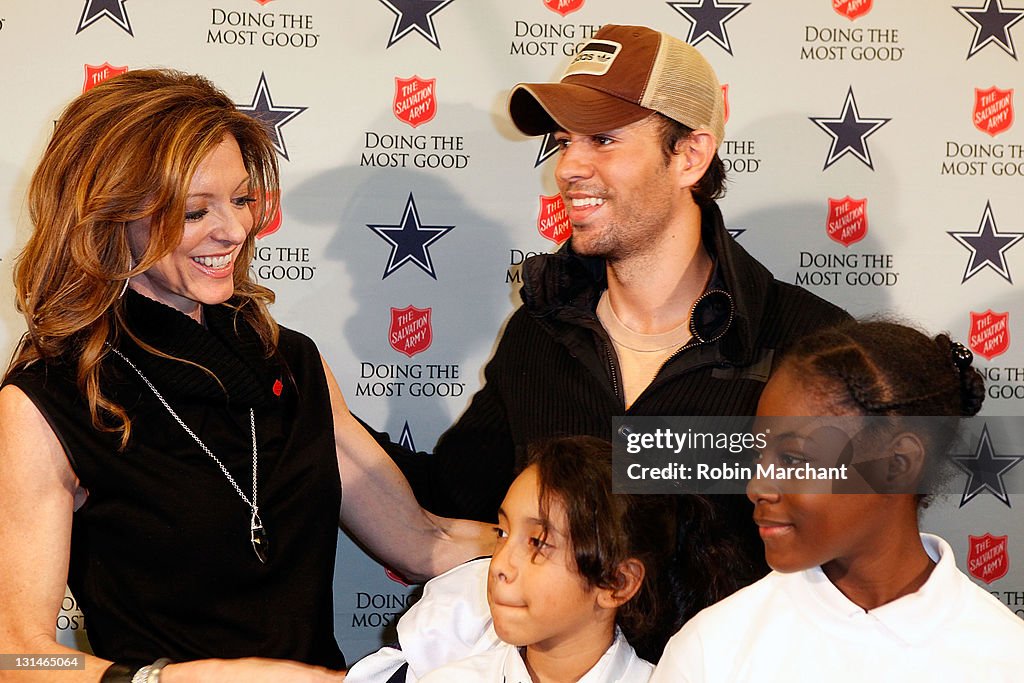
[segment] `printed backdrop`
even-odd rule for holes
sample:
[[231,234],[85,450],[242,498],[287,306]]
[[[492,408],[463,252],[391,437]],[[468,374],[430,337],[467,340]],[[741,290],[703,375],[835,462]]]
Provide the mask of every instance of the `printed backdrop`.
[[[11,267],[30,230],[24,198],[28,180],[61,108],[77,94],[124,69],[160,65],[205,74],[272,129],[282,165],[283,216],[260,240],[255,275],[277,292],[276,319],[313,337],[332,366],[354,412],[422,451],[458,416],[475,390],[504,321],[518,303],[519,264],[531,253],[553,250],[571,234],[552,177],[554,149],[549,140],[523,138],[504,114],[506,94],[515,82],[556,80],[572,55],[605,23],[636,23],[663,29],[696,45],[717,68],[730,110],[722,152],[732,180],[722,211],[740,243],[783,279],[798,283],[858,314],[898,315],[969,343],[989,381],[987,415],[1022,415],[1024,399],[1024,125],[1015,121],[1024,97],[1024,0],[175,0],[50,0],[44,3],[6,1],[0,7],[4,142],[0,150],[0,348],[6,359],[25,327],[13,306]],[[989,440],[966,447],[994,475],[965,478],[963,494],[944,499],[925,514],[924,525],[949,539],[965,572],[1024,617],[1024,507],[1021,441],[993,431]],[[334,598],[337,635],[350,660],[376,647],[412,593],[342,537]],[[57,623],[63,639],[82,642],[88,627],[69,595]]]

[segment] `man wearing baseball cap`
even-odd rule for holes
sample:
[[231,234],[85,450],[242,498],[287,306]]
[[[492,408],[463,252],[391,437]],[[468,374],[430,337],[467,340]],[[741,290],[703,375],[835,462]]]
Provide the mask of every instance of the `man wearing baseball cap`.
[[[486,381],[460,420],[440,438],[433,457],[405,457],[391,450],[423,504],[437,513],[492,520],[529,443],[557,435],[586,434],[611,439],[612,416],[707,415],[753,415],[778,350],[808,331],[847,319],[846,312],[798,287],[778,281],[728,234],[715,199],[722,195],[726,171],[716,151],[724,136],[724,103],[720,85],[710,64],[690,44],[645,27],[606,25],[579,51],[558,83],[518,84],[509,96],[509,112],[514,125],[527,136],[553,133],[561,148],[554,174],[574,228],[571,240],[556,253],[532,257],[523,264],[522,306],[514,313],[485,372]],[[726,524],[744,530],[753,562],[760,564],[761,548],[745,497],[735,496],[722,508]],[[709,533],[709,547],[720,537]]]

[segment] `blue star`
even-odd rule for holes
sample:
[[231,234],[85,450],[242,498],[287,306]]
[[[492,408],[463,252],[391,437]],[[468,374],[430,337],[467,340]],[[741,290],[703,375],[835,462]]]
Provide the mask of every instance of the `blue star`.
[[425,226],[421,224],[412,192],[410,193],[400,225],[383,225],[367,224],[368,227],[393,246],[382,279],[386,278],[407,262],[412,262],[433,278],[437,279],[428,248],[432,244],[452,230],[456,226]]
[[86,0],[81,19],[76,30],[76,34],[88,27],[101,18],[106,16],[128,33],[134,37],[130,22],[124,4],[126,0]]
[[247,105],[236,105],[239,110],[246,113],[260,121],[264,124],[272,138],[275,149],[285,160],[289,160],[286,146],[281,128],[288,122],[306,110],[306,107],[295,107],[275,106],[272,100],[268,85],[265,77],[265,73],[261,73],[260,80],[251,104]]
[[543,137],[540,149],[535,162],[534,168],[538,167],[548,159],[557,153],[560,147],[559,143],[555,138],[553,133],[546,133]]
[[1024,233],[1014,232],[998,232],[990,204],[987,203],[977,232],[952,231],[946,232],[972,252],[971,256],[963,277],[961,285],[987,266],[992,269],[1011,284],[1013,284],[1004,253],[1024,237]]
[[990,43],[994,43],[1016,60],[1017,56],[1013,42],[1009,32],[1009,28],[1024,18],[1024,9],[1007,9],[1002,6],[1002,0],[986,0],[984,7],[978,8],[952,6],[958,13],[974,25],[975,31],[967,59],[971,58],[984,47]]
[[409,33],[414,30],[423,36],[436,47],[440,49],[440,45],[433,22],[434,15],[455,0],[379,0],[387,7],[397,15],[387,47],[388,48]]
[[867,138],[892,119],[886,118],[861,118],[858,109],[851,86],[848,91],[843,107],[842,113],[839,118],[811,117],[809,119],[833,138],[829,153],[822,170],[826,170],[847,153],[851,153],[873,170],[873,165],[867,145]]
[[1024,455],[996,455],[992,445],[987,425],[985,423],[974,456],[952,456],[955,463],[969,475],[968,480],[959,507],[962,507],[980,493],[987,490],[1008,507],[1011,505],[1003,477],[1008,471],[1024,460]]
[[685,17],[692,24],[685,42],[695,46],[705,38],[710,38],[732,55],[731,44],[725,26],[726,22],[749,5],[749,2],[721,2],[717,0],[691,0],[687,2],[667,2],[669,6]]

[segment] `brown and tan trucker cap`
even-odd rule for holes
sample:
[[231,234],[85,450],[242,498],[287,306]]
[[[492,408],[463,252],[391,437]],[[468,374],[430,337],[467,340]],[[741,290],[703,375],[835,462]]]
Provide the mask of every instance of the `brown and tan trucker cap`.
[[575,57],[558,83],[520,83],[513,88],[508,101],[509,114],[516,127],[526,135],[538,135],[563,130],[588,135],[614,130],[647,117],[653,112],[658,112],[694,130],[703,129],[712,133],[718,146],[724,137],[724,100],[720,84],[710,64],[694,47],[670,35],[644,27],[607,24],[603,26]]

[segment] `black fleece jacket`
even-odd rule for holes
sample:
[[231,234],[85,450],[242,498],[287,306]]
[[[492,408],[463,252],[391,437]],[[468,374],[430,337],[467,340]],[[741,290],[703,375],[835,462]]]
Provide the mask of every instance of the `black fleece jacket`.
[[[393,444],[385,434],[374,434],[404,472],[423,507],[442,515],[492,521],[530,442],[558,436],[589,435],[611,440],[613,415],[754,415],[759,397],[779,351],[807,332],[850,319],[844,310],[796,286],[778,281],[728,234],[716,203],[702,205],[702,241],[716,265],[711,285],[694,306],[691,322],[692,340],[667,361],[647,388],[626,411],[614,349],[594,310],[606,283],[605,261],[573,254],[571,243],[556,253],[534,256],[523,264],[522,306],[514,312],[485,371],[485,382],[459,420],[440,437],[433,454],[413,453]],[[749,522],[749,503],[738,514]]]

